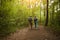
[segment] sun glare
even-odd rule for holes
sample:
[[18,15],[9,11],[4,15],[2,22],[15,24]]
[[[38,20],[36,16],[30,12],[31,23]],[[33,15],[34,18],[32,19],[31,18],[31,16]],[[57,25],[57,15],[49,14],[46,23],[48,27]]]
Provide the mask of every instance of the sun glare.
[[[32,8],[37,7],[40,5],[40,0],[19,0],[19,3],[22,4],[26,5],[28,8]],[[32,6],[31,7],[31,5],[32,5]]]
[[29,5],[27,6],[33,5],[34,7],[34,4],[37,8],[38,7],[40,0],[25,0],[25,2]]
[[25,0],[28,2],[35,2],[37,0]]

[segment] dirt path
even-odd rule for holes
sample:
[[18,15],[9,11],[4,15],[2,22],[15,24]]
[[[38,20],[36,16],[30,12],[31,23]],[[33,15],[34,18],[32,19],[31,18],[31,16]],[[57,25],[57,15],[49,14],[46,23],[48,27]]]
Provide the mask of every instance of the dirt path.
[[26,28],[19,30],[13,34],[12,34],[6,38],[3,39],[6,40],[56,40],[56,37],[51,33],[46,31],[46,30],[43,26],[39,26],[39,29],[32,28],[34,29],[31,30],[30,28]]

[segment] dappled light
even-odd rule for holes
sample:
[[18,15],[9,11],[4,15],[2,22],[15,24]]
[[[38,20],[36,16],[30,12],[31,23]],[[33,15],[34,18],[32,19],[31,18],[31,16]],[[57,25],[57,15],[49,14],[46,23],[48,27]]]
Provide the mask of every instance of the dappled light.
[[[15,40],[16,37],[16,40],[20,40],[19,39],[21,40],[30,40],[29,39],[31,40],[53,40],[54,39],[55,40],[56,37],[56,40],[60,40],[60,0],[0,0],[0,35],[1,39],[3,39],[7,40],[5,39],[9,40],[10,35],[11,36],[11,40],[13,40],[14,37],[14,40]],[[20,36],[23,36],[21,38],[22,38],[22,39],[21,39],[20,39]],[[23,38],[24,38],[26,38],[24,37],[28,38],[28,39],[23,39]],[[50,33],[51,30],[52,33]],[[32,38],[30,39],[30,36]],[[37,39],[36,37],[37,35]]]

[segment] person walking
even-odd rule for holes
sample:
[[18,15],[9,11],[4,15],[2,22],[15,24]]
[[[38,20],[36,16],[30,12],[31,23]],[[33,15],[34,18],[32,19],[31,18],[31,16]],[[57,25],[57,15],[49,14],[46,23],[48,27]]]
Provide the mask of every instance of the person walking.
[[32,23],[33,25],[32,20],[32,16],[31,16],[28,18],[29,24],[31,27],[32,30]]
[[34,22],[35,28],[37,28],[38,22],[38,20],[36,16],[34,18]]

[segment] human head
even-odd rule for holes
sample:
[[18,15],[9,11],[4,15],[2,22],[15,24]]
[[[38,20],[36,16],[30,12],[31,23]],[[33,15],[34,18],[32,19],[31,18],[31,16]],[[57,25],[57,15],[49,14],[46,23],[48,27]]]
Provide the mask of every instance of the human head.
[[31,17],[33,16],[28,16]]
[[36,19],[36,16],[35,17]]

